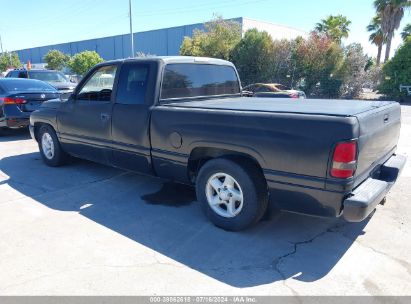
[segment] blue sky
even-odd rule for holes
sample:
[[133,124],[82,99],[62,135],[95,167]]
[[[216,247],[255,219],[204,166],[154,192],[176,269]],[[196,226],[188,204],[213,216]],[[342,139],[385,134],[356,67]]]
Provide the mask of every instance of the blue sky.
[[[346,16],[352,21],[350,37],[344,43],[357,42],[362,43],[366,51],[372,55],[376,55],[376,48],[368,43],[368,35],[365,28],[374,14],[373,0],[218,0],[199,0],[195,1],[177,0],[133,0],[133,23],[134,31],[140,31],[207,21],[212,18],[214,12],[226,18],[232,18],[241,16],[295,27],[309,32],[319,20],[331,14],[341,14]],[[0,24],[0,32],[5,50],[15,50],[25,48],[113,35],[128,33],[128,0],[18,0],[0,0],[1,13]],[[401,25],[401,29],[406,23],[411,23],[411,13],[407,12]],[[394,40],[393,47],[397,48],[401,41],[398,31]]]

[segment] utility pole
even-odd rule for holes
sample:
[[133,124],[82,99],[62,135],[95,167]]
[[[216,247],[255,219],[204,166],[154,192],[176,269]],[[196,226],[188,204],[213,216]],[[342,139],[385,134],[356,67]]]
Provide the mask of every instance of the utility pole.
[[131,48],[131,58],[134,58],[134,40],[133,36],[132,19],[132,0],[129,0],[129,14],[130,30]]

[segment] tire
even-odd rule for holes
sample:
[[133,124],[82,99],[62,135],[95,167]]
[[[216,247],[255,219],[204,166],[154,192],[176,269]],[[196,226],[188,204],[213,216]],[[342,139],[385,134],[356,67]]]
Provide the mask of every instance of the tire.
[[38,137],[38,142],[40,153],[44,162],[51,167],[57,167],[65,164],[67,160],[68,156],[62,149],[60,143],[54,130],[51,126],[46,125],[42,125],[39,130]]
[[255,224],[260,220],[267,208],[268,204],[268,193],[267,186],[264,175],[253,165],[243,161],[241,165],[231,159],[219,158],[208,161],[200,170],[197,178],[196,187],[196,191],[197,197],[200,202],[205,213],[212,223],[225,230],[232,231],[238,231],[243,230]]

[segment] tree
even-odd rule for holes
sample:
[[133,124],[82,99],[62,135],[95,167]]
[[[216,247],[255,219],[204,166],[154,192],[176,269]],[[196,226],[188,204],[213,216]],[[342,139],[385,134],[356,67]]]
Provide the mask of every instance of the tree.
[[366,74],[366,69],[368,65],[369,61],[368,56],[364,54],[363,47],[358,43],[354,43],[347,46],[344,50],[344,62],[341,68],[340,72],[342,76],[343,74],[342,97],[351,99],[359,96],[361,91],[368,79]]
[[270,35],[266,31],[260,32],[256,29],[251,29],[246,32],[243,39],[239,42],[233,50],[230,58],[236,66],[239,72],[241,80],[246,85],[257,82],[268,82],[271,80],[272,72],[272,59],[274,58],[273,53],[273,41]]
[[340,89],[342,84],[341,67],[343,63],[344,55],[342,48],[329,37],[326,35],[313,32],[307,40],[301,39],[297,42],[295,56],[296,68],[295,75],[296,79],[300,79],[304,83],[303,88],[307,95],[313,94],[318,97],[329,97],[336,98],[340,96]]
[[60,51],[56,50],[51,50],[44,56],[44,60],[47,64],[46,68],[48,69],[55,70],[61,70],[65,67],[66,67],[70,59],[70,57]]
[[290,87],[294,87],[297,82],[298,84],[298,75],[295,74],[296,68],[296,59],[295,57],[296,47],[301,39],[304,39],[301,37],[296,38],[298,39],[292,40],[288,40],[284,39],[280,40],[273,40],[273,56],[271,66],[272,75],[271,77],[272,81],[276,83],[280,83],[286,85]]
[[233,49],[241,39],[241,25],[237,22],[225,20],[218,16],[211,21],[206,23],[205,24],[205,31],[199,30],[195,30],[192,38],[188,37],[185,37],[180,48],[180,54],[188,56],[205,56],[225,59],[229,59],[230,54]]
[[377,12],[381,17],[381,28],[383,33],[386,38],[386,44],[385,63],[389,60],[391,48],[392,40],[395,32],[399,27],[404,14],[405,9],[411,6],[411,0],[374,0],[374,6]]
[[401,34],[401,36],[404,42],[408,39],[407,38],[411,36],[411,24],[407,24],[404,28]]
[[385,40],[384,38],[384,34],[381,28],[381,17],[378,15],[373,18],[371,23],[367,26],[367,30],[371,33],[369,37],[369,41],[376,45],[378,47],[377,62],[377,66],[379,66],[381,62],[382,48],[384,44]]
[[0,71],[5,71],[9,68],[20,68],[22,65],[20,61],[17,53],[11,52],[5,52],[1,54],[0,55]]
[[411,85],[411,38],[408,38],[405,42],[397,51],[393,58],[384,65],[383,70],[383,79],[382,83],[379,88],[380,92],[387,95],[391,97],[397,98],[402,96],[404,92],[400,92],[400,85]]
[[83,76],[95,65],[104,61],[99,55],[97,52],[93,51],[85,51],[74,55],[70,60],[68,64],[68,67],[75,73],[79,75]]
[[341,15],[335,15],[337,16],[330,15],[326,19],[322,19],[320,23],[317,23],[315,27],[315,31],[325,34],[335,42],[341,44],[342,38],[347,38],[349,33],[349,27],[351,23],[345,16]]

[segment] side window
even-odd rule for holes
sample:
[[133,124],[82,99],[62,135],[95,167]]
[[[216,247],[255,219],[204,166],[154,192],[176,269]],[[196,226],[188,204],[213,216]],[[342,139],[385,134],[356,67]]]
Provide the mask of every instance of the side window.
[[7,74],[7,78],[16,78],[18,77],[18,73],[20,72],[16,71],[11,71]]
[[77,96],[77,100],[100,101],[110,101],[113,89],[115,76],[117,70],[117,66],[104,66],[95,71],[94,73],[86,82],[81,89]]
[[257,90],[254,92],[272,92],[270,89],[264,86],[259,86]]
[[149,67],[148,65],[127,63],[122,66],[120,73],[117,92],[116,103],[123,104],[144,104],[147,90]]
[[29,78],[27,76],[27,72],[23,71],[21,72],[19,72],[18,77],[19,78]]

